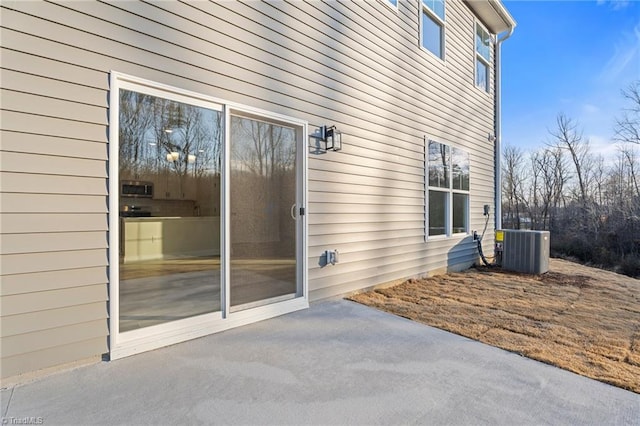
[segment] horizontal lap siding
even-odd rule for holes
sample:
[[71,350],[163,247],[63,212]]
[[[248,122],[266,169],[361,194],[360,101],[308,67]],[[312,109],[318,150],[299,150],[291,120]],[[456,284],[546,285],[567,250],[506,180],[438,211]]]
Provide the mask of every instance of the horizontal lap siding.
[[[408,33],[399,29],[407,27],[407,22],[416,24],[419,11],[416,5],[401,2],[398,13],[381,11],[388,19],[380,19],[380,11],[363,2],[349,2],[328,13],[348,26],[355,22],[359,25],[349,37],[363,46],[353,58],[357,61],[370,66],[361,56],[375,58],[380,65],[371,65],[368,78],[362,79],[375,88],[392,95],[382,100],[391,108],[378,107],[394,124],[385,123],[386,130],[377,131],[352,142],[343,134],[345,150],[330,161],[311,161],[310,181],[317,180],[316,186],[323,189],[321,198],[312,193],[310,211],[322,212],[320,220],[309,219],[311,236],[309,256],[312,296],[318,298],[452,266],[469,264],[476,259],[475,245],[467,239],[434,240],[424,243],[423,146],[422,136],[464,148],[471,153],[471,229],[481,229],[484,224],[481,213],[483,204],[493,205],[493,145],[486,139],[493,132],[492,93],[486,93],[474,87],[474,20],[472,15],[461,3],[447,2],[446,50],[446,65],[420,49],[417,31]],[[318,259],[326,249],[337,249],[340,253],[340,263],[333,266],[318,267]],[[385,146],[396,145],[398,139],[403,140],[402,147],[413,153],[399,159]],[[373,167],[366,167],[373,157],[383,162]],[[354,153],[357,158],[344,162],[344,153]],[[345,193],[357,194],[360,198],[357,205]],[[382,87],[378,82],[385,82],[388,87]],[[395,26],[399,20],[404,27]],[[389,129],[400,130],[390,134]],[[380,21],[389,25],[381,27]]]
[[[309,157],[308,189],[309,255],[309,285],[312,300],[475,260],[475,250],[467,238],[424,242],[424,136],[467,149],[471,154],[471,230],[483,227],[482,204],[493,204],[493,147],[486,137],[493,130],[492,96],[474,87],[474,18],[462,1],[447,1],[446,60],[442,62],[419,48],[419,1],[401,1],[397,12],[378,2],[128,2],[108,4],[95,2],[6,2],[2,10],[2,166],[1,170],[3,298],[35,310],[13,308],[5,321],[12,354],[6,362],[19,370],[19,347],[24,348],[24,364],[37,369],[66,360],[64,351],[42,335],[76,334],[81,341],[62,340],[79,354],[105,352],[106,297],[107,235],[107,173],[108,75],[112,70],[309,121],[311,133],[319,125],[337,125],[344,135],[342,152]],[[326,249],[339,249],[340,263],[324,268],[317,264]],[[50,325],[38,330],[39,318]]]
[[3,9],[3,24],[14,25],[14,30],[2,29],[2,58],[0,101],[2,123],[0,153],[0,269],[2,284],[0,299],[1,316],[2,378],[87,358],[97,358],[108,351],[107,342],[107,212],[107,74],[75,65],[73,57],[59,57],[53,43],[42,49],[40,57],[25,51],[24,39],[37,40],[38,22],[19,13]]

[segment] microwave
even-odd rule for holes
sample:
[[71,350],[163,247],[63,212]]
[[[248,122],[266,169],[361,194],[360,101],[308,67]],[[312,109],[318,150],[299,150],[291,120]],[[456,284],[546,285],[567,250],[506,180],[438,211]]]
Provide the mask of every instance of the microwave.
[[120,196],[123,197],[146,198],[153,198],[153,182],[135,181],[121,181],[120,188]]

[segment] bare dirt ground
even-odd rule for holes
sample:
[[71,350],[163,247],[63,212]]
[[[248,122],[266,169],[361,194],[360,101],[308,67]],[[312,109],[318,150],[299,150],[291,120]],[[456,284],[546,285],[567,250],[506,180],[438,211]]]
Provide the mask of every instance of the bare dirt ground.
[[392,287],[378,289],[350,296],[351,300],[523,355],[604,382],[635,392],[640,394],[640,280],[558,259],[550,259],[550,272],[540,275],[527,275],[480,267],[461,272],[421,279],[413,279]]

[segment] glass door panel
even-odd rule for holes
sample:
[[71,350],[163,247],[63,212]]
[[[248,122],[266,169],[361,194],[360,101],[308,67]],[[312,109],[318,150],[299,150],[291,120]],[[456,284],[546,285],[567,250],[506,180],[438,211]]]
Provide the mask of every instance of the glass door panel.
[[120,214],[119,255],[119,328],[122,332],[221,310],[220,285],[220,215],[221,152],[224,132],[221,111],[127,90],[121,89],[119,95],[119,176],[120,180],[119,203]]
[[296,142],[298,129],[277,123],[233,115],[230,119],[230,304],[237,310],[295,297],[298,292],[296,259],[298,210],[296,176]]

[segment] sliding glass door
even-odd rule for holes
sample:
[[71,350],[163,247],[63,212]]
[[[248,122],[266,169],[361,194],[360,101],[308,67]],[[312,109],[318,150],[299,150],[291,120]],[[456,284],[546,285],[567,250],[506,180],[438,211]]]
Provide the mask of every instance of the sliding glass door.
[[220,193],[221,157],[224,132],[222,111],[128,90],[120,89],[119,138],[119,174],[120,182],[119,201],[120,231],[119,254],[119,329],[123,332],[221,310],[220,263],[221,244],[220,233],[221,218]]
[[300,138],[301,130],[289,125],[234,113],[230,118],[230,301],[232,311],[292,298],[299,294],[297,276],[297,225],[299,214],[297,195],[297,142]]
[[112,79],[110,137],[110,250],[110,296],[111,356],[116,358],[308,307],[305,286],[305,228],[304,221],[306,153],[305,149],[306,123],[260,110],[230,106],[219,100],[113,72]]

